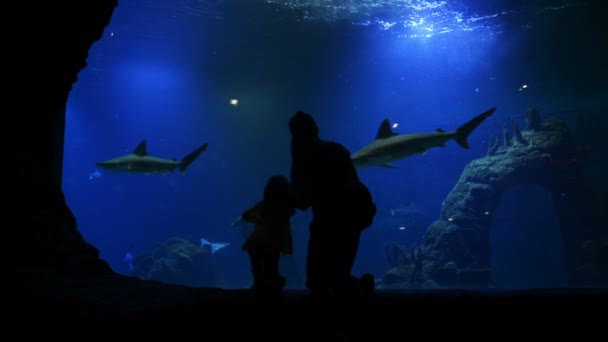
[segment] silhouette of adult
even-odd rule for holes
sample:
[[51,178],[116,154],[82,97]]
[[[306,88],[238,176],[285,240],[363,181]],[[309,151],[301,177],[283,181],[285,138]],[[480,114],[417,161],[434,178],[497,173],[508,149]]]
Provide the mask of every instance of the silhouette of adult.
[[367,290],[373,293],[374,279],[370,274],[363,275],[363,282],[351,275],[360,240],[360,229],[356,229],[357,224],[349,213],[346,188],[353,182],[360,180],[350,157],[350,152],[339,143],[320,139],[318,126],[310,114],[298,110],[290,119],[289,125],[292,136],[291,152],[292,156],[291,181],[295,204],[295,207],[303,211],[312,208],[313,217],[310,226],[306,265],[306,285],[313,295],[325,296],[330,294],[341,295],[348,295],[356,293],[360,290]]

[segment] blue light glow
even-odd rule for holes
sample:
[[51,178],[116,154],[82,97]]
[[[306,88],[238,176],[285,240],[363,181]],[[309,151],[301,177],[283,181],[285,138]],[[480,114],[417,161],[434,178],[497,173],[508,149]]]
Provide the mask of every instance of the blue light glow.
[[[375,26],[382,30],[389,30],[401,37],[412,38],[427,38],[452,32],[481,30],[493,35],[503,32],[498,18],[519,13],[519,11],[507,10],[497,10],[492,13],[477,13],[468,6],[466,2],[450,1],[405,0],[266,0],[264,1],[290,10],[300,11],[303,21],[322,21],[326,22],[349,21],[356,25]],[[579,5],[574,2],[539,9],[539,11],[555,11]]]

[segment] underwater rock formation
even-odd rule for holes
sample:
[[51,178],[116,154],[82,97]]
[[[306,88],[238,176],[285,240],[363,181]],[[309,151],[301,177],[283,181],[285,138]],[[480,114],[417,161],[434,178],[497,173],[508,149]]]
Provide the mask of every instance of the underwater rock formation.
[[402,266],[406,266],[409,261],[409,257],[406,248],[393,242],[389,242],[385,247],[385,250],[388,264],[393,268],[396,268]]
[[580,263],[578,273],[584,276],[585,284],[603,284],[605,287],[608,282],[608,239],[604,239],[603,241],[593,240],[588,240],[583,243],[582,250],[580,256]]
[[[560,214],[560,225],[568,259],[571,278],[575,278],[574,261],[583,241],[579,222],[573,222],[573,211],[581,209],[571,205],[559,208],[559,198],[565,188],[570,188],[574,195],[577,185],[567,181],[576,176],[576,168],[568,162],[568,156],[564,154],[571,142],[569,131],[564,121],[557,116],[540,122],[539,111],[535,110],[529,111],[528,128],[512,137],[503,132],[504,142],[500,147],[493,139],[487,156],[474,160],[466,166],[459,180],[442,204],[440,218],[431,224],[426,233],[422,245],[409,255],[407,260],[387,272],[383,279],[381,288],[469,287],[491,287],[490,250],[489,231],[494,210],[503,194],[512,187],[523,184],[538,184],[546,187],[552,194]],[[597,261],[595,266],[588,266],[597,273]],[[595,255],[602,254],[596,250]]]
[[525,129],[528,130],[532,131],[537,130],[541,128],[541,125],[542,119],[539,108],[535,106],[532,106],[527,110],[525,120]]
[[152,253],[144,254],[137,256],[134,260],[133,264],[134,268],[132,274],[144,280],[156,280],[166,283],[193,286],[211,286],[215,285],[216,278],[214,269],[212,265],[212,255],[207,251],[188,239],[173,237],[162,243],[158,244]]

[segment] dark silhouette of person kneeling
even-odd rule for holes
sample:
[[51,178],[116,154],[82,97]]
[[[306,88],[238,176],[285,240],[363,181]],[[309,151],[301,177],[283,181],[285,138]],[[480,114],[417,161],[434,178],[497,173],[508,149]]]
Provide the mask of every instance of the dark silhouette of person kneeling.
[[289,182],[286,177],[278,175],[270,177],[264,189],[263,200],[241,214],[243,220],[254,224],[254,230],[242,246],[242,250],[247,251],[250,259],[254,281],[253,289],[256,294],[265,295],[278,295],[286,284],[286,279],[280,274],[279,267],[280,255],[293,255],[293,245],[290,219],[295,214]]
[[299,111],[294,114],[289,122],[292,139],[291,151],[292,155],[291,182],[296,208],[305,211],[311,206],[313,216],[310,228],[307,256],[306,275],[306,286],[314,296],[327,296],[333,294],[337,296],[350,296],[354,294],[373,294],[375,285],[373,276],[365,273],[360,280],[352,276],[351,272],[358,250],[361,231],[372,222],[360,223],[352,212],[358,208],[352,208],[349,191],[352,184],[361,185],[357,172],[352,162],[349,151],[339,143],[320,139],[318,127],[313,117],[309,114]]

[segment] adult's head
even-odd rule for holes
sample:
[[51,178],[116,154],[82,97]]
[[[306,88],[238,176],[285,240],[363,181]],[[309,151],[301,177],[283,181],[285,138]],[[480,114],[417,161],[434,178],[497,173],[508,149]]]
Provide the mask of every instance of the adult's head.
[[302,111],[298,111],[290,118],[289,125],[290,131],[294,140],[308,141],[318,139],[319,134],[319,130],[317,125],[313,117],[309,114]]

